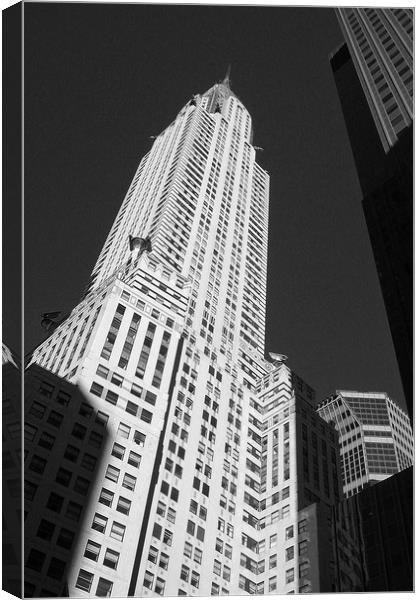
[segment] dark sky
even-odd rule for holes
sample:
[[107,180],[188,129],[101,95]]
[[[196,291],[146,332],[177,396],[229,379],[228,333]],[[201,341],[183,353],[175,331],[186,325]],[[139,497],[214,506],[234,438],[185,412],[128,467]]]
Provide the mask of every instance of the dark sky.
[[[271,176],[267,330],[267,349],[289,355],[288,365],[317,390],[319,400],[338,388],[366,391],[386,391],[399,403],[403,403],[403,393],[363,214],[360,192],[327,55],[343,41],[333,10],[323,8],[109,5],[30,3],[25,5],[25,256],[26,350],[43,340],[39,314],[45,311],[70,310],[78,301],[141,157],[152,146],[148,136],[162,132],[193,93],[203,92],[223,77],[230,62],[232,87],[253,116],[255,144],[264,148],[258,160]],[[18,340],[9,340],[11,347],[18,347]]]

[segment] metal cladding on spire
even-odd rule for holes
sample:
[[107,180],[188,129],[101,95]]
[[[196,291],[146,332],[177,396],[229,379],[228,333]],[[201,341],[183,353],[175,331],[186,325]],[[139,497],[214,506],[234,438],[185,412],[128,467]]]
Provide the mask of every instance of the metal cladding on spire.
[[231,64],[229,64],[227,70],[226,74],[222,82],[225,85],[230,88],[230,78],[231,68]]
[[236,97],[234,93],[231,88],[230,74],[231,72],[231,66],[229,63],[226,74],[223,80],[219,82],[214,84],[204,95],[209,95],[211,98],[208,108],[209,112],[213,112],[222,113],[224,103],[231,95]]

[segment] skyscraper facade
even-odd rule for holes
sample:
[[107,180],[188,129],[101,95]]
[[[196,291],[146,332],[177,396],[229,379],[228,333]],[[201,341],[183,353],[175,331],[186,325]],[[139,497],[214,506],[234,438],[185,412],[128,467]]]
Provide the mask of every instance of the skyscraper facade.
[[[313,411],[314,391],[285,365],[281,354],[270,362],[264,359],[265,305],[269,176],[255,161],[250,114],[231,90],[228,78],[201,95],[192,96],[141,162],[95,266],[84,297],[64,321],[50,324],[54,332],[35,350],[27,373],[30,381],[25,409],[29,426],[27,504],[30,538],[25,547],[25,567],[29,577],[28,596],[55,592],[63,581],[70,596],[110,596],[205,595],[350,590],[360,585],[349,567],[347,576],[333,566],[337,550],[326,527],[332,527],[332,508],[342,495],[337,432]],[[332,560],[325,565],[321,557],[329,555]]]
[[362,203],[404,390],[408,413],[412,420],[413,390],[413,157],[412,119],[413,113],[413,11],[409,9],[341,8],[336,11],[346,42],[329,57],[349,137],[362,194]]
[[[154,143],[152,149],[141,162],[97,262],[83,300],[34,353],[32,362],[78,386],[107,430],[97,466],[101,486],[90,491],[93,500],[86,505],[67,576],[70,595],[109,595],[146,594],[211,593],[216,534],[224,547],[219,587],[229,591],[238,588],[238,579],[232,577],[233,564],[241,559],[231,549],[241,545],[242,499],[246,489],[255,484],[246,461],[247,429],[252,416],[248,397],[258,378],[272,368],[264,359],[264,335],[268,201],[268,174],[255,162],[250,115],[225,81],[192,98]],[[127,236],[147,238],[151,246],[144,252],[129,245]],[[76,442],[84,444],[90,435],[84,424],[75,420]],[[121,530],[118,538],[108,538],[115,522]],[[69,468],[69,486],[77,474]],[[192,554],[184,558],[186,543]]]
[[409,9],[337,8],[336,12],[350,53],[364,91],[382,143],[386,152],[397,141],[400,132],[411,124],[413,117],[413,11]]
[[341,467],[345,496],[348,497],[361,491],[364,487],[383,480],[413,464],[413,442],[411,425],[407,414],[385,393],[346,391],[339,391],[318,405],[318,414],[327,422],[334,424],[339,433]]

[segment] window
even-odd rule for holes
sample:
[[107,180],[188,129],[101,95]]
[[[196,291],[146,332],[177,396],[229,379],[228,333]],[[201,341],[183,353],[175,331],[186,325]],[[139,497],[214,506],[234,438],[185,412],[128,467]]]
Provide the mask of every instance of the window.
[[114,497],[114,493],[104,488],[102,488],[99,499],[99,503],[101,503],[105,505],[106,506],[111,507],[113,500]]
[[186,565],[182,565],[181,567],[181,571],[180,576],[181,580],[188,582],[189,580],[189,576],[190,570]]
[[199,564],[201,564],[202,558],[202,550],[198,549],[200,548],[195,548],[194,551],[194,561],[198,563]]
[[95,382],[93,382],[90,389],[90,392],[95,395],[100,397],[101,396],[104,389],[103,386],[102,386]]
[[274,534],[270,536],[269,543],[270,548],[276,546],[277,542],[277,534]]
[[101,411],[97,411],[96,417],[95,419],[95,423],[99,424],[101,427],[105,427],[107,424],[109,419],[109,415]]
[[36,401],[34,401],[28,413],[40,419],[42,419],[45,413],[46,409],[45,405],[42,404]]
[[184,549],[184,555],[188,557],[189,558],[191,558],[193,549],[193,545],[188,542],[185,542]]
[[49,498],[47,502],[47,508],[54,511],[55,512],[60,512],[64,501],[64,498],[53,492],[52,492],[49,497]]
[[124,378],[119,375],[115,373],[113,373],[111,377],[111,383],[117,385],[115,386],[121,387],[124,380]]
[[284,518],[288,516],[290,512],[290,505],[287,505],[282,508],[282,518]]
[[144,447],[146,437],[145,434],[142,433],[136,430],[134,433],[134,437],[133,439],[135,443],[142,447]]
[[121,513],[127,515],[129,514],[131,505],[131,501],[125,498],[120,496],[118,500],[117,506],[116,510]]
[[82,506],[75,502],[69,501],[65,515],[66,517],[75,521],[79,521],[83,508]]
[[298,534],[303,533],[307,531],[307,521],[308,520],[304,519],[300,521],[299,520],[298,527]]
[[189,510],[195,515],[197,514],[198,508],[198,504],[195,500],[191,499],[190,502],[190,506]]
[[169,546],[173,545],[172,544],[172,540],[173,534],[170,530],[165,529],[164,532],[163,538],[163,542]]
[[43,395],[49,398],[51,398],[53,394],[54,388],[54,386],[46,382],[41,382],[39,389],[39,392]]
[[90,592],[91,587],[94,575],[82,569],[80,569],[79,573],[75,587],[84,591],[89,592]]
[[122,542],[124,538],[126,528],[125,525],[123,525],[119,523],[114,521],[110,532],[110,537],[119,541]]
[[118,399],[119,398],[118,394],[115,393],[109,390],[110,391],[107,391],[105,398],[105,400],[113,405],[117,405]]
[[220,576],[221,574],[221,562],[217,560],[214,560],[213,571],[215,574]]
[[76,447],[72,445],[68,445],[64,453],[64,458],[72,462],[77,462],[80,451],[79,448]]
[[107,378],[109,373],[109,369],[104,366],[100,364],[99,364],[97,368],[96,375],[97,373],[100,377]]
[[294,557],[294,547],[292,546],[285,549],[285,560],[288,561],[293,559]]
[[159,563],[159,567],[165,570],[167,570],[169,561],[169,556],[166,554],[162,552],[160,558]]
[[91,540],[88,540],[84,553],[85,557],[97,562],[101,548],[101,546]]
[[48,541],[52,538],[55,528],[54,524],[46,520],[42,519],[38,528],[37,535],[39,537]]
[[113,482],[117,483],[119,478],[120,472],[120,470],[112,465],[108,465],[105,475],[105,477]]
[[299,577],[302,578],[307,577],[309,572],[309,564],[308,562],[304,562],[299,565]]
[[46,459],[44,459],[36,455],[34,455],[29,465],[29,469],[37,473],[42,474],[44,471],[47,463]]
[[95,431],[90,432],[89,440],[89,444],[96,448],[100,448],[102,444],[103,438],[102,434],[99,433]]
[[191,575],[191,579],[190,582],[192,586],[197,588],[199,587],[200,577],[199,573],[192,571]]
[[294,581],[294,568],[292,568],[287,570],[286,571],[286,584]]
[[64,528],[62,528],[59,533],[57,540],[57,545],[67,549],[70,549],[73,543],[74,538],[75,536],[74,532]]
[[126,488],[131,491],[135,490],[136,481],[136,477],[133,476],[127,473],[125,474],[124,474],[122,486]]
[[34,497],[37,490],[38,486],[27,480],[25,480],[24,485],[24,498],[27,500],[32,501]]
[[152,405],[155,405],[157,397],[154,393],[150,391],[146,391],[146,394],[144,400]]
[[90,471],[94,471],[96,464],[96,458],[92,455],[91,455],[87,453],[83,455],[81,463],[81,466]]
[[57,580],[61,580],[63,576],[66,566],[65,562],[54,557],[52,557],[47,572],[47,576]]
[[158,501],[157,508],[157,514],[163,517],[165,517],[166,510],[166,506],[162,501]]
[[131,393],[136,396],[139,397],[141,397],[143,390],[141,387],[135,384],[133,384],[131,388]]
[[137,416],[138,410],[139,410],[139,406],[136,404],[130,401],[127,401],[126,410],[126,412],[135,416]]
[[288,527],[285,530],[285,539],[287,540],[293,538],[293,525]]
[[149,411],[145,409],[142,409],[140,417],[140,419],[146,422],[146,423],[150,423],[152,422],[153,414]]
[[308,544],[307,540],[301,540],[303,541],[299,542],[299,556],[302,556],[307,554],[308,550]]
[[26,568],[27,567],[36,571],[41,571],[44,562],[46,557],[46,554],[37,550],[32,549],[29,554],[26,564]]
[[230,581],[231,573],[231,571],[229,567],[225,565],[224,567],[223,565],[223,573],[222,577],[227,581]]
[[143,582],[143,586],[148,589],[152,589],[153,586],[154,576],[150,571],[145,571],[145,577]]
[[119,557],[119,553],[115,551],[108,548],[107,547],[105,554],[103,564],[108,567],[114,569],[116,569],[118,564]]
[[80,407],[79,412],[80,415],[86,418],[90,418],[92,415],[93,411],[93,407],[88,404],[83,402]]
[[120,437],[126,438],[127,440],[130,434],[131,428],[127,425],[121,422],[120,422],[117,433]]
[[56,478],[56,482],[61,484],[67,487],[69,484],[71,480],[72,476],[72,472],[62,468],[60,468],[57,473]]
[[161,539],[162,531],[162,526],[158,525],[160,524],[155,523],[154,526],[152,536],[160,540]]
[[78,439],[79,439],[83,440],[86,434],[87,430],[87,428],[82,425],[78,423],[76,423],[73,428],[72,433],[72,435]]
[[127,461],[128,463],[129,464],[137,468],[139,468],[141,461],[141,456],[138,454],[132,451],[130,451],[129,456]]
[[82,477],[77,477],[74,486],[74,490],[79,493],[86,496],[89,488],[90,482],[89,480]]
[[187,526],[187,533],[191,535],[194,535],[195,533],[195,524],[193,521],[189,520],[188,519]]
[[98,581],[98,583],[95,596],[100,597],[110,597],[112,592],[113,582],[110,581],[101,577],[100,577]]
[[159,553],[158,549],[152,546],[149,549],[148,560],[154,564],[157,564],[158,554]]
[[157,594],[162,595],[164,594],[165,586],[165,582],[162,578],[158,577],[156,579],[155,590],[154,590]]
[[35,437],[37,432],[37,428],[33,426],[28,423],[25,423],[24,430],[24,438],[26,442],[29,442],[33,441]]
[[277,555],[271,555],[269,559],[269,569],[276,568],[277,566]]
[[108,518],[98,513],[95,513],[91,528],[100,532],[100,533],[104,533],[106,529],[107,521],[108,523]]
[[277,578],[278,577],[274,576],[269,579],[269,592],[272,592],[277,590]]

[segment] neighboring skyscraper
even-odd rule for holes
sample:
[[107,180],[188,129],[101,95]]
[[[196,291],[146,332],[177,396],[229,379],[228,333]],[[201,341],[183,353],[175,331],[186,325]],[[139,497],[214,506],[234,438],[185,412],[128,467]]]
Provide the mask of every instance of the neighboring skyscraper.
[[22,472],[22,429],[21,386],[21,372],[19,361],[15,355],[9,348],[2,344],[2,500],[2,550],[3,554],[2,565],[2,589],[16,596],[22,596],[22,488],[21,484]]
[[349,50],[373,117],[385,151],[395,144],[401,131],[412,124],[413,116],[413,11],[408,9],[342,8],[337,8],[336,12]]
[[412,465],[413,459],[413,441],[411,425],[408,417],[386,393],[338,391],[318,405],[318,413],[326,422],[334,424],[339,433],[341,468],[344,486],[344,495],[348,497],[360,491],[366,486],[382,480]]
[[[353,517],[355,525],[359,532],[361,561],[365,570],[364,581],[364,589],[369,592],[382,591],[413,591],[413,467],[402,471],[375,485],[367,488],[344,501],[342,505]],[[353,539],[358,539],[356,534]]]
[[409,415],[412,420],[413,386],[413,303],[413,150],[412,129],[413,107],[413,11],[408,9],[367,9],[339,8],[337,14],[346,42],[331,56],[331,64],[349,136],[363,196],[363,206],[403,385]]

